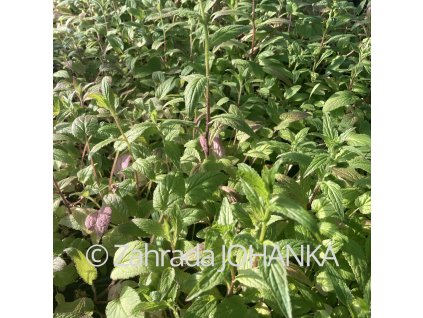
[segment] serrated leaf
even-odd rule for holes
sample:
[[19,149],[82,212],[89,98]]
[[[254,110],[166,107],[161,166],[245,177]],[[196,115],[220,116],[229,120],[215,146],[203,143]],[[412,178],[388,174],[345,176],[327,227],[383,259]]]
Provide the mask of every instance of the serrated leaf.
[[129,215],[128,207],[120,196],[116,194],[110,193],[103,197],[103,201],[105,205],[110,207],[112,210],[112,223],[117,222],[115,223],[120,223],[126,221]]
[[255,134],[251,127],[242,119],[238,116],[233,114],[220,114],[222,115],[217,115],[213,117],[211,123],[217,123],[221,125],[226,125],[231,127],[234,129],[239,130],[249,135],[250,136],[255,137]]
[[242,34],[250,30],[251,28],[250,26],[240,25],[230,25],[219,28],[215,33],[212,34],[210,41],[210,45],[211,47],[215,47]]
[[342,202],[342,196],[341,187],[336,183],[332,181],[329,180],[327,181],[322,182],[321,186],[323,193],[327,196],[331,203],[334,207],[339,216],[342,218],[344,217],[344,208]]
[[168,308],[167,302],[165,301],[159,301],[157,302],[151,301],[149,302],[142,302],[137,305],[132,312],[132,313],[136,315],[141,315],[138,317],[146,317],[142,314],[145,312],[156,312]]
[[342,107],[348,106],[355,103],[358,99],[359,98],[352,93],[353,92],[347,91],[340,91],[335,93],[325,102],[325,103],[323,107],[323,112],[329,112],[339,108]]
[[355,201],[355,205],[359,208],[360,212],[364,214],[370,214],[371,212],[371,198],[369,193],[365,193],[357,198]]
[[154,220],[148,219],[134,218],[136,219],[132,219],[132,222],[138,227],[142,230],[151,235],[162,237],[169,239],[169,238],[162,223],[160,223]]
[[104,147],[113,142],[116,141],[116,138],[108,138],[98,143],[91,148],[90,155],[91,156],[95,153],[97,152]]
[[190,77],[188,84],[185,88],[184,95],[186,111],[189,117],[192,117],[194,113],[194,109],[195,109],[200,100],[200,97],[204,95],[207,81],[205,76],[198,74]]
[[136,291],[132,288],[128,286],[124,286],[120,292],[119,298],[114,299],[107,304],[106,310],[106,314],[107,318],[141,318],[145,315],[138,315],[133,313],[133,312],[137,305],[141,303],[140,297]]
[[270,293],[272,297],[272,302],[274,302],[277,306],[278,311],[284,315],[285,317],[292,318],[292,309],[290,296],[288,287],[287,274],[283,264],[279,261],[275,261],[270,264],[263,264],[260,269],[264,280],[268,286]]
[[351,292],[341,275],[338,272],[329,262],[325,262],[324,266],[325,272],[326,272],[328,277],[332,284],[334,290],[337,296],[341,303],[343,303],[345,306],[350,307],[353,297]]
[[71,129],[72,129],[72,134],[77,138],[82,141],[86,141],[88,137],[96,133],[98,128],[98,122],[96,116],[88,115],[83,115],[78,117],[73,121]]
[[233,295],[233,296],[225,298],[218,304],[216,312],[216,316],[219,317],[243,318],[247,317],[247,306],[245,305],[242,297],[238,295]]
[[316,221],[312,215],[300,205],[294,201],[286,197],[282,196],[278,196],[273,198],[271,202],[271,210],[275,213],[281,214],[297,222],[307,228],[312,233],[317,233],[318,230]]
[[168,297],[168,295],[172,290],[176,282],[175,279],[175,269],[171,267],[167,267],[162,273],[159,287],[159,291],[161,295],[161,300],[166,300]]
[[[131,241],[123,246],[119,247],[114,256],[114,262],[115,266],[112,271],[110,276],[112,280],[122,279],[126,279],[140,275],[144,273],[148,273],[152,271],[156,271],[160,272],[167,267],[168,263],[161,264],[161,257],[160,252],[158,259],[153,252],[149,252],[147,263],[144,254],[146,242],[140,241]],[[149,244],[148,251],[154,250]],[[156,261],[160,261],[157,264]]]
[[269,195],[264,182],[257,172],[251,167],[243,163],[239,163],[241,164],[238,164],[238,169],[237,173],[242,180],[243,180],[250,185],[259,196],[265,199],[267,199]]
[[190,301],[203,293],[208,291],[214,287],[222,283],[224,276],[224,271],[219,272],[221,266],[208,266],[203,272],[202,270],[201,276],[198,281],[194,287],[188,295],[185,301]]
[[208,318],[215,317],[215,313],[217,308],[217,300],[211,295],[206,295],[196,299],[192,304],[187,310],[184,315],[184,318]]
[[330,157],[326,153],[324,154],[319,154],[315,156],[309,165],[304,173],[303,178],[305,178],[309,175],[310,175],[317,170],[326,166],[330,159]]
[[[146,133],[151,130],[155,129],[155,127],[154,123],[150,122],[142,122],[144,123],[137,124],[135,125],[125,133],[125,135],[127,139],[130,144],[145,133]],[[120,152],[124,151],[127,147],[127,144],[123,137],[124,136],[120,136],[118,140],[114,143],[114,147],[116,151],[120,151]]]
[[349,239],[344,240],[342,248],[342,254],[347,261],[360,287],[364,290],[365,285],[368,279],[368,268],[365,255],[363,250],[361,246],[351,238],[347,238]]
[[217,190],[219,185],[223,184],[227,179],[225,175],[219,172],[215,171],[210,171],[204,172],[197,173],[193,175],[186,179],[186,185],[185,202],[190,205],[194,205],[210,197],[213,192]]
[[170,175],[166,175],[156,188],[153,194],[153,207],[158,211],[162,213],[166,213],[170,211],[174,206],[178,205],[183,201],[185,192],[184,179],[180,176]]
[[143,158],[139,158],[132,164],[131,168],[147,177],[149,179],[154,179],[155,175],[155,169],[154,171],[155,164],[158,160],[156,156],[148,156],[150,157]]
[[220,208],[219,215],[217,221],[218,224],[225,225],[232,225],[234,221],[234,216],[232,210],[233,208],[226,197],[222,200],[222,203]]
[[175,78],[171,77],[172,78],[169,78],[160,84],[157,88],[155,92],[155,96],[161,100],[165,98],[172,90],[175,86],[176,83]]

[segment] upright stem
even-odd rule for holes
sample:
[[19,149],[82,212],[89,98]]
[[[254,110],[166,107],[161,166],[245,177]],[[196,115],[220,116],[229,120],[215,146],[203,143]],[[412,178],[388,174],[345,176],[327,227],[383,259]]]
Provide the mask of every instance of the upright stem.
[[53,182],[55,187],[63,202],[63,203],[67,209],[70,215],[72,212],[70,208],[69,204],[67,200],[63,194],[60,188],[60,187],[54,177],[53,178]]
[[164,28],[164,24],[162,14],[162,10],[160,0],[158,4],[158,8],[160,15],[161,24],[163,35],[163,44],[164,58],[164,62],[167,62],[166,52],[167,48],[166,41],[166,32]]
[[[118,129],[123,137],[130,153],[132,157],[132,160],[135,160],[135,157],[132,151],[132,149],[130,143],[125,134],[120,124],[120,122],[115,112],[114,111],[111,113],[114,120]],[[139,193],[139,182],[138,175],[136,171],[134,171],[134,175],[136,186],[137,196]]]
[[89,160],[93,171],[94,178],[97,184],[98,188],[98,189],[100,196],[102,196],[101,189],[101,183],[95,167],[95,164],[92,157],[90,153],[91,151],[89,144],[89,138],[86,142],[86,146],[87,146]]
[[205,130],[206,146],[206,156],[210,155],[209,154],[210,144],[209,138],[210,132],[209,133],[210,113],[210,100],[209,77],[209,70],[210,72],[209,63],[209,42],[208,23],[208,19],[204,11],[204,8],[202,0],[199,0],[199,4],[205,37],[204,47],[205,59],[205,65],[206,87],[205,94],[206,116],[206,126]]
[[251,57],[255,56],[254,55],[255,41],[256,30],[255,17],[255,0],[252,0],[252,38],[251,53]]

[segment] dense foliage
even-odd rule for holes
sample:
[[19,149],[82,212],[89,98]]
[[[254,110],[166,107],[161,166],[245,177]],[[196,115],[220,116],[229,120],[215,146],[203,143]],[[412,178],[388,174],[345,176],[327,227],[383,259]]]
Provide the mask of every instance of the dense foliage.
[[[226,317],[370,317],[370,21],[364,10],[365,0],[357,9],[351,2],[332,0],[220,0],[54,0],[54,256],[54,317],[184,317],[189,318]],[[293,262],[287,268],[275,261],[266,267],[261,257],[241,267],[222,263],[221,246],[250,245],[262,252],[264,246],[279,246],[285,256],[287,243],[298,253],[301,245],[318,246],[321,255],[331,243],[339,264],[300,266]],[[170,266],[170,252],[165,257],[165,266],[114,266],[113,257],[122,252],[115,245],[129,243],[127,253],[148,243],[151,249],[192,251],[198,245],[215,252],[217,266]],[[104,266],[94,267],[86,258],[86,252],[92,244],[102,244],[110,254]],[[234,252],[234,261],[243,255]],[[121,261],[131,263],[128,256]]]

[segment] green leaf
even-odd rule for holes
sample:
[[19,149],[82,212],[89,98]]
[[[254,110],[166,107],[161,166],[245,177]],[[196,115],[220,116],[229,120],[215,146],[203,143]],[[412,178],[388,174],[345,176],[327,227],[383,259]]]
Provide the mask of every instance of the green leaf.
[[218,220],[217,218],[217,223],[223,225],[231,225],[235,222],[234,216],[232,210],[233,210],[233,206],[229,203],[228,199],[225,197],[222,201],[221,207],[219,213]]
[[78,117],[73,121],[71,129],[72,129],[72,134],[77,138],[82,141],[86,141],[88,137],[96,133],[98,129],[98,122],[96,116],[88,115],[83,115]]
[[345,305],[345,306],[350,307],[353,297],[351,292],[341,275],[338,272],[329,262],[325,262],[324,267],[326,273],[333,286],[335,292],[339,301]]
[[123,40],[122,42],[121,38],[114,35],[111,35],[107,37],[107,39],[109,43],[113,48],[114,49],[118,51],[123,51],[124,47]]
[[[146,243],[142,241],[132,241],[122,246],[115,252],[114,261],[115,266],[111,273],[111,279],[115,280],[120,279],[126,279],[154,271],[161,272],[166,267],[168,267],[168,263],[161,264],[161,256],[159,252],[157,260],[156,255],[152,252],[148,253],[147,265],[145,259],[144,252],[146,248]],[[152,246],[148,244],[148,251],[154,250]],[[158,260],[158,265],[156,262]]]
[[370,214],[371,212],[371,200],[370,193],[365,193],[357,198],[355,201],[355,205],[359,208],[360,212],[364,214]]
[[161,100],[163,100],[172,90],[175,87],[176,83],[175,79],[176,78],[173,77],[169,78],[165,81],[161,83],[158,87],[155,92],[155,96]]
[[189,117],[193,116],[195,108],[199,102],[201,96],[204,95],[207,81],[205,76],[198,74],[196,74],[189,77],[189,81],[185,89],[184,94],[185,101],[186,111]]
[[200,277],[197,283],[188,295],[185,301],[190,301],[203,293],[208,291],[214,287],[222,283],[224,276],[224,271],[219,272],[221,266],[217,265],[208,267],[202,272]]
[[317,233],[318,230],[316,221],[312,215],[300,205],[294,201],[286,197],[282,196],[278,196],[273,198],[271,202],[271,210],[277,214],[281,214],[288,218],[293,220],[304,226],[306,228],[312,233]]
[[246,164],[242,163],[241,163],[239,164],[238,165],[238,170],[237,172],[240,178],[245,181],[248,185],[250,185],[259,196],[265,199],[268,199],[269,195],[268,191],[267,191],[265,183],[255,170],[251,167]]
[[264,280],[269,288],[270,293],[272,300],[277,306],[278,311],[284,315],[285,317],[292,318],[292,309],[290,296],[288,287],[287,274],[284,266],[280,261],[274,261],[270,264],[263,264],[260,269],[263,276]]
[[251,127],[247,125],[247,123],[238,116],[233,114],[220,114],[222,115],[217,115],[213,117],[211,123],[216,123],[222,125],[226,125],[231,127],[234,129],[239,130],[249,135],[250,136],[255,137],[255,134]]
[[353,92],[347,91],[341,91],[334,93],[325,103],[323,107],[323,112],[330,112],[341,107],[344,107],[355,103],[358,99],[359,98],[352,93]]
[[344,216],[344,208],[342,202],[342,196],[341,187],[336,183],[332,181],[328,180],[321,183],[321,188],[323,192],[328,198],[338,214],[342,219]]
[[249,31],[251,28],[250,26],[240,25],[230,25],[219,28],[215,33],[212,34],[210,41],[210,45],[211,47],[215,47],[227,41],[239,36],[241,34]]
[[215,171],[209,171],[207,172],[203,172],[197,173],[193,175],[186,179],[186,185],[185,202],[190,205],[194,205],[206,199],[211,197],[212,193],[217,190],[219,185],[223,184],[227,179],[225,175],[219,172]]
[[168,295],[169,295],[173,288],[176,282],[175,279],[175,269],[171,267],[167,267],[163,272],[161,278],[159,287],[159,291],[161,295],[161,300],[166,300]]
[[113,142],[116,141],[116,138],[114,138],[110,137],[110,138],[104,140],[98,143],[91,148],[90,155],[91,156],[95,153],[97,152],[104,147]]
[[142,302],[137,305],[132,312],[132,313],[136,315],[141,315],[138,317],[146,317],[142,314],[145,312],[156,312],[168,308],[167,302],[165,301],[159,301],[157,302],[151,301],[149,302]]
[[121,223],[127,220],[129,215],[128,207],[120,196],[116,194],[110,193],[103,197],[103,201],[105,205],[111,207],[112,211],[112,215],[111,220],[114,223]]
[[366,260],[365,254],[361,246],[351,238],[348,238],[344,240],[342,248],[342,253],[344,257],[347,261],[360,287],[364,290],[366,284],[368,279],[368,266]]
[[222,317],[241,318],[245,318],[247,315],[247,307],[244,303],[242,298],[238,295],[234,295],[229,297],[225,298],[218,304],[216,313],[216,317]]
[[321,168],[325,167],[330,160],[330,158],[328,154],[324,153],[325,154],[319,154],[315,156],[309,165],[304,173],[303,178],[305,178],[309,175],[310,175],[317,170]]
[[[137,138],[138,138],[149,131],[155,129],[155,124],[151,122],[144,122],[135,125],[125,133],[125,135],[127,139],[130,144],[137,140]],[[124,151],[127,147],[127,144],[122,135],[118,138],[120,139],[115,142],[114,147],[116,151],[120,151],[120,152]]]
[[208,318],[215,317],[215,315],[217,307],[217,300],[211,295],[206,295],[198,298],[197,298],[187,310],[184,315],[184,318]]
[[142,174],[149,179],[154,179],[155,175],[155,164],[158,160],[159,159],[155,156],[148,156],[150,157],[143,158],[139,158],[132,164],[131,168],[137,172],[141,173]]
[[92,285],[94,280],[97,278],[97,269],[88,261],[83,253],[79,250],[75,248],[71,247],[65,250],[66,254],[67,253],[74,263],[77,271],[80,276],[87,284]]
[[113,107],[107,99],[107,98],[100,94],[96,93],[92,93],[87,96],[91,99],[94,99],[96,102],[98,107],[107,109],[108,110],[112,112],[114,111]]
[[181,176],[171,175],[169,174],[162,180],[156,188],[153,194],[153,208],[162,213],[167,213],[175,206],[180,205],[183,201],[184,196],[185,192],[184,180]]
[[303,86],[299,85],[294,85],[296,86],[293,86],[287,89],[284,94],[285,99],[287,99],[287,100],[294,96],[301,88]]
[[132,288],[128,286],[124,286],[120,292],[119,298],[114,299],[107,304],[106,310],[106,314],[107,318],[142,318],[145,316],[141,314],[134,314],[133,312],[137,305],[141,303],[140,297],[136,291]]
[[165,230],[164,225],[154,220],[148,219],[146,219],[136,218],[132,220],[133,223],[141,229],[151,235],[162,237],[169,239],[168,233]]
[[[59,295],[64,296],[61,294],[56,294],[56,301],[59,303],[55,309],[55,317],[67,317],[67,318],[71,317],[73,318],[91,316],[94,311],[94,304],[91,298],[85,297],[79,298],[71,302],[65,302],[64,299],[60,299]],[[60,314],[68,314],[66,315],[58,315]]]

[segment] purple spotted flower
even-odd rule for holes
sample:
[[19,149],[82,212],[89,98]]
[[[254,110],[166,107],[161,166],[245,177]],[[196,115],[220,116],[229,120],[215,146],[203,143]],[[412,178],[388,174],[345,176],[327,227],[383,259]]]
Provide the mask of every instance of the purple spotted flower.
[[121,171],[125,169],[129,166],[131,160],[131,156],[128,154],[124,154],[122,155],[121,155],[117,158],[115,167],[114,172],[115,176],[116,175]]
[[225,152],[219,136],[217,136],[213,139],[212,146],[212,150],[215,155],[217,158],[221,158],[224,156]]
[[106,206],[101,208],[97,211],[87,216],[86,220],[85,221],[85,226],[86,226],[88,230],[94,231],[98,236],[102,236],[107,230],[110,222],[112,210],[110,207]]

